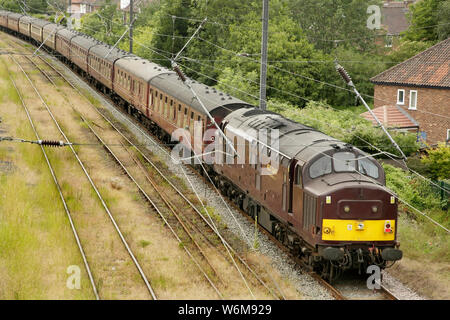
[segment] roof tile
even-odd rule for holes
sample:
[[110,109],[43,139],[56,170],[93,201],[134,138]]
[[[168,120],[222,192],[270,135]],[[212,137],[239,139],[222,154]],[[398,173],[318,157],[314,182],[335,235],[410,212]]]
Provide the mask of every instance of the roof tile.
[[450,88],[450,37],[413,57],[381,73],[371,79],[372,82],[376,84],[394,84],[446,88]]

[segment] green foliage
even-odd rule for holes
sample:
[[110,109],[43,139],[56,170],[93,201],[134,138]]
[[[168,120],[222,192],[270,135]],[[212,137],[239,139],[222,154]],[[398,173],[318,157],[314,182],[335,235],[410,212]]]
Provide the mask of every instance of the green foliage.
[[[371,147],[367,145],[366,141],[380,149],[395,154],[399,153],[392,144],[389,139],[380,128],[373,127],[372,123],[368,121],[351,111],[347,110],[337,111],[324,103],[310,102],[305,108],[301,109],[295,107],[287,103],[272,100],[269,107],[272,111],[277,112],[292,120],[308,125],[333,137],[356,146],[365,151],[371,153],[378,153],[377,149]],[[419,146],[416,141],[416,136],[411,133],[399,133],[392,130],[391,134],[406,155],[410,155],[418,150]]]
[[[171,16],[179,16],[189,18],[191,15],[191,0],[174,0],[172,1],[165,1],[160,5],[159,10],[154,13],[151,24],[153,28],[154,34],[151,40],[151,47],[155,48],[161,55],[154,52],[152,54],[153,58],[161,59],[161,58],[174,56],[183,46],[187,39],[183,38],[190,36],[189,21],[185,19],[176,19]],[[163,60],[159,63],[166,66],[170,66],[169,60]]]
[[399,197],[407,202],[417,209],[422,210],[440,209],[441,207],[440,199],[433,190],[431,184],[423,179],[416,176],[411,176],[400,168],[397,168],[387,164],[383,165],[386,175],[386,183],[387,187],[396,193]]
[[123,24],[121,12],[117,9],[117,5],[110,0],[107,0],[100,9],[96,12],[84,15],[81,19],[82,26],[80,31],[94,37],[99,40],[111,45],[115,44],[127,27]]
[[294,19],[306,33],[310,41],[317,48],[327,53],[333,53],[335,46],[334,40],[338,40],[352,38],[352,41],[347,41],[339,42],[339,46],[348,49],[355,51],[366,52],[375,46],[374,38],[376,30],[370,30],[367,26],[367,20],[369,17],[367,10],[370,5],[375,5],[382,6],[382,1],[378,0],[295,0],[289,1]]
[[450,34],[450,27],[448,23],[450,20],[450,5],[448,0],[423,0],[416,3],[410,7],[410,17],[411,25],[409,29],[404,33],[405,39],[415,41],[427,41],[434,42],[446,39]]
[[431,176],[434,180],[439,180],[437,179],[443,180],[450,179],[450,147],[445,145],[446,144],[442,143],[436,148],[427,150],[428,155],[422,158],[421,162],[425,165],[428,166]]

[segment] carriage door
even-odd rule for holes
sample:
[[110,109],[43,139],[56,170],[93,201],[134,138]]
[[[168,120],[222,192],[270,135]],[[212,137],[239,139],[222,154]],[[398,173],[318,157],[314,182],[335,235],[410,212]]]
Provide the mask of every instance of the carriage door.
[[289,185],[288,200],[289,198],[288,205],[288,211],[289,213],[293,213],[293,193],[294,189],[295,173],[295,169],[297,162],[294,158],[290,163],[289,168],[289,174],[288,172],[289,178]]

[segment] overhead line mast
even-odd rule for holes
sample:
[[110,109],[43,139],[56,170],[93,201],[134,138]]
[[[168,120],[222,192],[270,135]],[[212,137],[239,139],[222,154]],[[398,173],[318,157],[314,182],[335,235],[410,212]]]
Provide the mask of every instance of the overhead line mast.
[[267,71],[267,67],[268,35],[268,31],[269,9],[269,0],[263,0],[262,26],[262,33],[261,56],[260,79],[260,103],[259,105],[261,110],[266,110],[267,106],[266,99],[266,93]]
[[133,1],[135,0],[130,0],[129,9],[130,7],[130,14],[129,12],[130,17],[129,22],[130,20],[129,40],[129,51],[131,55],[133,52],[133,12]]

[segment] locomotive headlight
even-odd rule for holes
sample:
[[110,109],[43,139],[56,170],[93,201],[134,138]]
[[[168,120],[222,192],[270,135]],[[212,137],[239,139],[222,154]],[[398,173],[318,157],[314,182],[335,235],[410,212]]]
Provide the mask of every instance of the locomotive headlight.
[[376,206],[372,206],[372,211],[373,213],[377,213],[378,211],[378,207]]
[[331,233],[331,229],[329,227],[325,227],[323,231],[326,235],[327,234]]
[[350,211],[350,207],[349,206],[345,206],[344,208],[344,212],[347,213],[351,212]]

